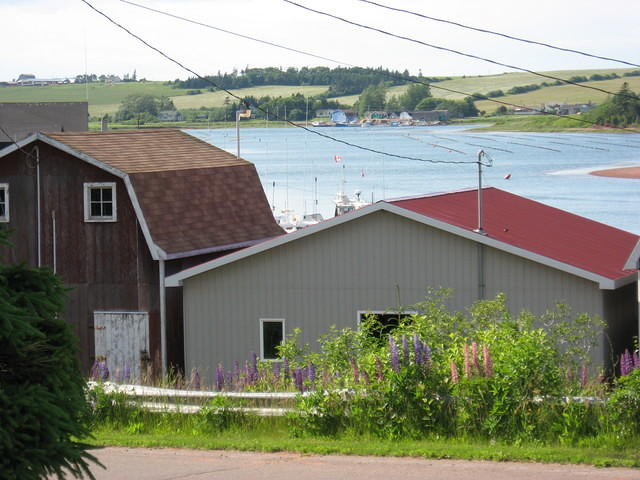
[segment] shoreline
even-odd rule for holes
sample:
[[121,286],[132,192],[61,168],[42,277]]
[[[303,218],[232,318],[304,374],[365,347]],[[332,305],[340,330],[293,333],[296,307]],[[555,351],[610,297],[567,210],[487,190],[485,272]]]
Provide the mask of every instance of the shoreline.
[[631,179],[640,179],[640,166],[634,166],[632,167],[627,167],[608,169],[592,171],[590,174],[596,176]]

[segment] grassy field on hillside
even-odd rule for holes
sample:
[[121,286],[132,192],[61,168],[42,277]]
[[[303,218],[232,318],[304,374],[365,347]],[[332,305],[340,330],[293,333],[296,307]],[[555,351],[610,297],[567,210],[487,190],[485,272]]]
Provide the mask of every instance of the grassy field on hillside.
[[[539,84],[545,81],[550,83],[554,81],[524,72],[516,72],[496,75],[458,77],[441,82],[432,83],[431,93],[435,98],[462,99],[467,95],[448,92],[437,87],[442,87],[470,94],[477,93],[487,93],[493,90],[501,90],[506,91],[513,87],[534,84]],[[560,78],[567,79],[573,76],[590,76],[594,74],[607,74],[616,73],[623,78],[613,80],[586,83],[605,89],[614,91],[618,90],[624,81],[628,82],[632,90],[640,90],[640,77],[622,77],[622,74],[631,71],[630,69],[595,69],[591,70],[570,70],[542,72],[542,73]],[[559,97],[565,96],[572,100],[563,100],[568,103],[597,102],[602,100],[606,95],[590,90],[570,85],[568,86],[543,88],[530,93],[530,95],[538,95],[544,97],[548,95],[553,97],[548,101],[557,101]],[[393,95],[400,96],[409,86],[403,85],[389,88],[388,93],[388,98]],[[342,103],[352,105],[358,98],[358,94],[336,98]],[[483,102],[477,102],[477,106],[481,110],[493,111],[498,105],[493,102],[487,101],[488,105],[497,105],[493,109],[482,106]],[[499,97],[500,101],[507,98],[526,97],[527,95]],[[553,89],[564,89],[569,89],[557,94]]]
[[[277,97],[286,97],[298,93],[308,96],[315,96],[323,93],[329,88],[326,86],[274,86],[266,86],[234,90],[230,92],[242,97],[251,96],[258,98],[266,96]],[[179,109],[189,109],[204,107],[223,107],[225,97],[230,96],[224,91],[206,92],[196,95],[189,95],[171,96],[175,106]],[[173,90],[173,95],[177,92],[184,92],[184,90]],[[231,97],[229,101],[235,101]]]
[[[221,107],[227,94],[223,92],[208,92],[204,89],[202,94],[196,95],[186,95],[187,90],[173,88],[163,82],[125,82],[109,85],[98,83],[89,84],[88,89],[89,114],[96,117],[116,112],[122,100],[130,94],[148,94],[171,97],[178,109],[209,107]],[[0,87],[0,102],[48,102],[87,101],[87,87],[83,84],[69,84],[48,86],[28,87],[14,86]],[[297,93],[301,93],[305,95],[317,95],[326,91],[327,86],[265,86],[232,91],[237,95],[261,97],[266,96],[287,96]]]

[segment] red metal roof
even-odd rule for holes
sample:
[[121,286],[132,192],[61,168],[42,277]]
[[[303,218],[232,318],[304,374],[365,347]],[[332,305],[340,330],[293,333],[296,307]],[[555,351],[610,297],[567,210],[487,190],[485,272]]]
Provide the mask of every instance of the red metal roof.
[[[634,270],[624,270],[624,266],[632,251],[640,239],[637,235],[495,188],[484,188],[483,193],[483,229],[491,239],[588,271],[612,280],[628,276]],[[477,201],[477,189],[436,195],[395,200],[388,203],[472,232],[478,226]]]

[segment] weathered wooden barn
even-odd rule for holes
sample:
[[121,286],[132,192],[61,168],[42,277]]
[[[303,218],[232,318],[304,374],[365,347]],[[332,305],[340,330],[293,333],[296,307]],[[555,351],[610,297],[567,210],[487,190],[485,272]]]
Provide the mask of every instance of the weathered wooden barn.
[[97,357],[105,357],[110,369],[129,367],[134,374],[143,359],[180,366],[183,362],[182,310],[180,289],[165,289],[164,277],[188,267],[281,234],[281,230],[274,220],[254,165],[179,130],[163,129],[118,132],[74,133],[39,133],[0,151],[0,222],[14,231],[11,238],[15,248],[0,247],[0,261],[11,261],[51,267],[70,288],[66,316],[80,339],[82,365],[86,372]]
[[[186,367],[211,371],[220,361],[227,365],[247,359],[251,351],[272,359],[276,344],[296,327],[302,329],[301,341],[311,344],[332,325],[355,328],[365,312],[386,312],[424,300],[428,288],[453,288],[452,308],[461,311],[478,299],[493,297],[503,291],[513,314],[525,309],[539,315],[562,301],[576,312],[585,312],[605,319],[615,353],[631,343],[638,330],[637,275],[640,237],[492,187],[483,191],[483,233],[477,232],[477,190],[465,191],[378,203],[291,234],[267,241],[188,269],[167,278],[168,285],[183,285]],[[606,364],[610,352],[604,340],[595,353],[598,363]]]

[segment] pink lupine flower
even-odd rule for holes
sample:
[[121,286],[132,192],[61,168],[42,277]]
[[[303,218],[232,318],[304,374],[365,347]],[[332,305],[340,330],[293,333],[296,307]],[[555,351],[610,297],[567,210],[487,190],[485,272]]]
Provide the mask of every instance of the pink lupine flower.
[[451,360],[450,365],[451,375],[451,379],[453,384],[458,384],[459,382],[459,376],[457,366],[455,362]]
[[471,362],[469,349],[466,343],[463,347],[463,367],[464,377],[466,378],[470,378],[471,376]]
[[489,347],[487,345],[483,345],[483,362],[484,376],[487,377],[493,377],[492,359],[491,359]]

